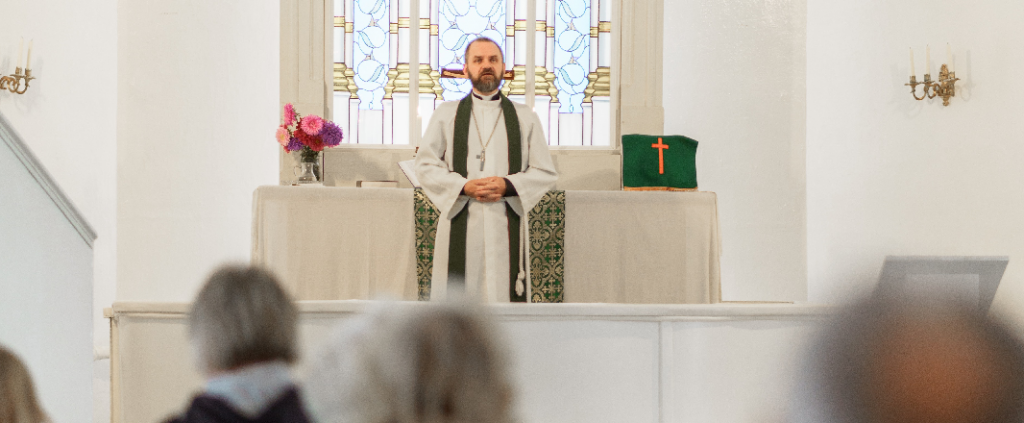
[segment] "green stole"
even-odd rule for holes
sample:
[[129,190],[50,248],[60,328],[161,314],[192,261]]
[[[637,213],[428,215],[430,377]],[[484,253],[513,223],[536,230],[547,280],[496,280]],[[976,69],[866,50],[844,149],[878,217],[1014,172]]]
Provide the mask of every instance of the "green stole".
[[[448,281],[465,283],[466,269],[466,243],[469,208],[468,204],[452,219],[449,244]],[[455,171],[467,179],[468,139],[473,103],[472,92],[461,100],[458,106],[455,119],[452,163]],[[509,256],[509,292],[511,302],[526,302],[525,280],[523,295],[518,295],[515,289],[519,271],[520,239],[520,216],[513,211],[510,205],[506,201],[506,214],[508,222]],[[505,124],[508,143],[508,168],[509,175],[520,172],[522,167],[521,133],[518,117],[512,102],[502,94],[500,100]]]

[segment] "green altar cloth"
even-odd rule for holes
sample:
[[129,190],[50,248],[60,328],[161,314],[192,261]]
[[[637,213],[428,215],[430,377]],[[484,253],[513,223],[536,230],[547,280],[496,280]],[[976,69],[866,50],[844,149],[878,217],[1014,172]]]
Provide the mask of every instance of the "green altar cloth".
[[[529,213],[529,245],[531,292],[530,302],[545,302],[552,303],[563,302],[565,214],[565,192],[560,190],[551,190]],[[416,267],[418,287],[418,300],[429,301],[430,295],[434,249],[439,213],[421,189],[414,189],[414,214]]]
[[698,189],[695,159],[698,142],[685,136],[651,135],[622,135],[623,161],[623,190],[634,191],[668,190],[673,191],[692,191]]

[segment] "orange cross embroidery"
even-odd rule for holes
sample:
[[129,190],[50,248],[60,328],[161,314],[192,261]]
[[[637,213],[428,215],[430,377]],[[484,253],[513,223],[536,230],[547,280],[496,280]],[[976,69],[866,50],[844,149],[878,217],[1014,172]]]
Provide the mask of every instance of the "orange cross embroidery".
[[663,156],[664,150],[670,147],[666,144],[662,144],[662,139],[660,136],[658,139],[658,144],[652,144],[652,148],[656,148],[659,149],[659,174],[664,174],[664,158]]

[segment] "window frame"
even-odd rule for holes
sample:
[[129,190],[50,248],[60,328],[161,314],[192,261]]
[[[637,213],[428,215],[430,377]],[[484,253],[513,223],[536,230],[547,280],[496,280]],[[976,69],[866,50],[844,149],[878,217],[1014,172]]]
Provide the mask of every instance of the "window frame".
[[[621,154],[621,135],[631,133],[662,133],[664,126],[664,111],[662,106],[663,30],[664,0],[606,0],[610,6],[612,26],[610,31],[611,79],[610,93],[609,146],[586,146],[548,145],[553,154],[566,155]],[[334,0],[281,0],[281,66],[281,104],[292,102],[298,109],[333,117],[333,56]],[[411,151],[417,147],[412,144],[342,144],[332,149],[338,151],[376,149],[384,151]],[[281,170],[282,182],[290,179],[293,159],[289,160],[286,154],[282,152]],[[313,30],[308,38],[322,42],[303,43],[301,32],[308,30],[304,23],[322,22],[323,26],[318,30]],[[528,0],[527,28],[536,27],[536,0]],[[535,54],[527,54],[527,82],[535,79],[533,63]],[[322,75],[322,79],[304,78],[304,70],[318,67],[323,71],[314,73]],[[527,37],[528,51],[532,51],[535,39]],[[534,86],[527,89],[527,101],[529,105]],[[310,79],[322,89],[308,89]],[[415,126],[414,119],[410,119],[410,127]]]

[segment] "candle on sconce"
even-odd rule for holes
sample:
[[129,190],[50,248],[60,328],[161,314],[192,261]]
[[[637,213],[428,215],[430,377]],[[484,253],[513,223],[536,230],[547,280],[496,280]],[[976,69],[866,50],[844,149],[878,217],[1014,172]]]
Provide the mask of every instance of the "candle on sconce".
[[[930,74],[931,66],[930,45],[926,45],[926,59],[923,82],[919,82],[916,77],[913,48],[909,48],[910,64],[910,82],[902,85],[910,87],[911,94],[914,99],[919,101],[939,97],[943,100],[943,106],[948,106],[950,98],[955,97],[955,83],[961,79],[956,77],[954,68],[952,67],[953,60],[951,43],[946,43],[946,59],[939,59],[938,77],[933,79]],[[919,97],[917,87],[919,84],[924,86],[923,93]]]
[[916,75],[915,68],[913,52],[913,48],[910,48],[909,57],[910,55],[910,70],[909,72],[911,77],[913,77]]
[[950,43],[947,43],[947,63],[949,71],[954,72],[956,71],[953,67],[953,60],[951,51],[951,47]]
[[930,45],[926,45],[926,67],[925,74],[930,74]]
[[26,67],[25,65],[26,70],[30,68],[31,55],[32,53],[32,48],[34,40],[30,40],[29,47],[28,45],[28,50],[26,62]]
[[24,94],[27,90],[31,81],[37,79],[32,77],[28,68],[31,58],[32,42],[30,39],[29,48],[28,61],[23,64],[24,42],[24,37],[19,37],[19,42],[18,46],[16,66],[13,74],[9,75],[0,75],[0,90],[4,91],[8,91],[15,94]]

